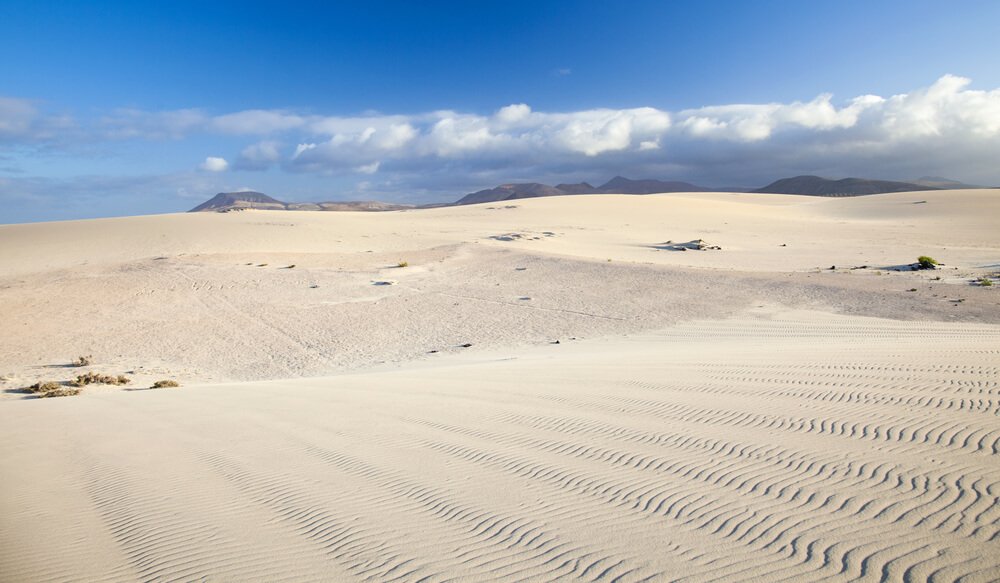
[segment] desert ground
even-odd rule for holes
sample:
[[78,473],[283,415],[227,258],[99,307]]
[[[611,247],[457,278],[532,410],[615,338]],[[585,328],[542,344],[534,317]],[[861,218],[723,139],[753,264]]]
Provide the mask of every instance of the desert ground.
[[[566,196],[457,207],[376,213],[249,210],[0,226],[0,581],[780,581],[997,581],[1000,572],[1000,190],[960,190],[841,198],[719,193]],[[84,373],[127,376],[126,386],[88,385],[77,396],[41,398],[23,388],[46,381],[65,383]],[[911,269],[922,254],[939,261],[937,270]],[[150,389],[152,382],[170,379],[181,387]]]

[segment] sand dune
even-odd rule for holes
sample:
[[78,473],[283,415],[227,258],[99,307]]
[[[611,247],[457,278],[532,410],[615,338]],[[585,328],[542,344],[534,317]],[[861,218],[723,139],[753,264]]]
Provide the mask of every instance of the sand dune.
[[690,323],[655,335],[545,347],[471,362],[467,357],[417,370],[359,374],[312,380],[224,385],[8,404],[2,432],[6,467],[25,468],[5,478],[2,539],[0,569],[13,580],[227,579],[240,580],[622,580],[991,580],[998,575],[1000,396],[997,326],[907,323],[812,313],[758,314],[734,320]]
[[[131,373],[143,383],[165,375],[194,383],[328,375],[382,362],[409,362],[471,342],[475,347],[537,344],[567,337],[591,337],[657,329],[691,319],[725,317],[762,302],[894,318],[1000,322],[995,293],[968,284],[977,277],[997,271],[1000,246],[991,217],[1000,215],[1000,201],[991,190],[937,193],[899,194],[850,199],[822,199],[781,195],[685,194],[654,196],[574,196],[522,201],[513,209],[488,205],[380,214],[260,211],[224,214],[204,213],[0,227],[0,301],[7,309],[7,334],[0,335],[0,387],[9,389],[70,372],[59,368],[80,354],[95,354],[98,372]],[[908,263],[927,253],[947,264],[947,270],[909,274],[854,266],[887,267]],[[685,242],[702,238],[722,251],[664,251],[666,241]],[[525,233],[523,237],[498,240],[495,235]]]
[[[5,311],[0,346],[0,476],[0,579],[7,581],[519,581],[578,580],[601,581],[991,581],[1000,577],[1000,288],[972,285],[1000,265],[996,193],[952,190],[845,199],[700,193],[644,197],[586,196],[398,213],[241,212],[0,226],[0,302]],[[133,376],[130,387],[90,387],[72,398],[35,399],[12,390],[27,383],[89,370]],[[925,253],[948,265],[932,272],[879,269],[912,261]],[[659,244],[699,239],[721,247],[717,252],[655,250]],[[164,376],[183,381],[180,389],[137,390]],[[77,354],[95,354],[92,367],[66,368]]]

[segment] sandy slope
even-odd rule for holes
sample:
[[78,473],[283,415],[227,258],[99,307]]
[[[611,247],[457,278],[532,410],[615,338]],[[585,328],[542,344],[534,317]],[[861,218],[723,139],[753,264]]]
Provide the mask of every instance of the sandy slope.
[[655,335],[535,348],[514,358],[458,359],[415,370],[348,375],[328,379],[223,385],[5,404],[2,514],[0,569],[11,580],[407,580],[752,580],[990,580],[1000,575],[1000,466],[996,459],[1000,441],[1000,326],[912,323],[806,313],[784,314],[685,324]]
[[[98,372],[133,374],[143,381],[164,376],[199,382],[316,376],[383,362],[406,362],[471,342],[475,347],[540,343],[568,337],[592,337],[655,329],[693,318],[725,317],[763,301],[893,318],[1000,322],[997,294],[968,284],[972,277],[998,270],[1000,244],[993,218],[1000,215],[1000,198],[991,190],[834,199],[765,195],[581,196],[519,201],[515,208],[490,205],[380,214],[261,211],[156,216],[0,227],[0,304],[4,305],[6,334],[0,335],[0,388],[14,388],[40,380],[67,378],[74,373],[61,367],[80,354],[94,354]],[[849,269],[907,264],[924,253],[949,265],[934,274]],[[659,251],[665,241],[684,242],[698,238],[723,246],[722,251]],[[508,241],[492,238],[513,233],[525,236]]]
[[[131,374],[140,386],[166,375],[186,382],[177,390],[88,389],[79,397],[39,400],[6,392],[0,409],[0,580],[71,580],[619,580],[993,580],[1000,577],[1000,288],[970,285],[971,278],[995,272],[1000,261],[1000,197],[989,190],[833,199],[763,195],[587,196],[388,214],[255,212],[147,217],[0,227],[0,368],[8,390],[38,379],[70,379],[69,358],[94,353],[94,371]],[[848,268],[907,264],[923,253],[949,264],[943,271],[915,272]],[[660,244],[699,238],[724,247],[721,251],[668,251]]]

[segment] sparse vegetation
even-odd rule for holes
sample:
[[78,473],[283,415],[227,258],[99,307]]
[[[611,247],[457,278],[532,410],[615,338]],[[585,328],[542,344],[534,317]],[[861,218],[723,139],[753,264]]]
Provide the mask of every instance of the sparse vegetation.
[[50,381],[40,381],[28,387],[21,388],[21,391],[36,395],[40,398],[71,396],[79,394],[82,390],[78,388],[65,387],[58,382]]
[[40,381],[30,386],[22,388],[21,391],[29,393],[36,394],[54,391],[61,389],[63,387],[60,383],[52,381]]
[[70,381],[70,385],[77,387],[82,387],[91,384],[101,384],[118,386],[127,384],[132,381],[123,375],[114,376],[91,372],[82,375],[78,375],[74,380]]
[[409,266],[409,265],[408,261],[401,261],[397,263],[396,267],[399,268],[404,268]]
[[155,389],[162,388],[167,388],[180,387],[179,383],[173,380],[160,380],[155,382],[154,382],[151,388]]
[[83,391],[79,388],[75,388],[61,387],[60,388],[42,393],[39,394],[39,398],[61,397],[78,395]]
[[72,366],[77,367],[82,367],[91,365],[93,361],[93,355],[87,355],[85,356],[80,356],[71,363]]
[[917,263],[920,269],[934,269],[940,263],[931,257],[927,256],[919,256],[917,259]]
[[987,287],[993,286],[993,284],[992,280],[988,277],[983,276],[978,279],[978,283],[980,286]]

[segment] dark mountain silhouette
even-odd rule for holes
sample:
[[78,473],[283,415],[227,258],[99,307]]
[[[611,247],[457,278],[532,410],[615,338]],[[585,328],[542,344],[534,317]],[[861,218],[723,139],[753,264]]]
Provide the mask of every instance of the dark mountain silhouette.
[[678,192],[705,192],[713,190],[688,183],[676,181],[664,181],[649,179],[633,180],[620,176],[616,176],[597,189],[602,193],[625,194],[648,194]]
[[982,186],[972,185],[946,178],[937,176],[924,176],[911,182],[919,185],[943,189],[976,189],[985,188]]
[[523,183],[519,184],[504,184],[492,189],[483,190],[468,194],[456,201],[456,205],[472,204],[490,202],[496,202],[519,199],[552,196],[557,196],[571,194],[555,187],[539,183]]
[[587,182],[580,182],[582,183],[566,184],[559,184],[554,187],[568,194],[589,194],[598,193],[599,190]]
[[368,211],[372,212],[398,210],[413,208],[412,205],[397,204],[374,201],[350,201],[285,203],[262,193],[250,191],[239,192],[219,193],[209,200],[193,208],[188,212],[223,212],[246,209],[280,210],[347,211]]
[[214,197],[192,209],[188,212],[221,211],[236,208],[252,208],[274,210],[283,210],[287,209],[287,204],[262,193],[250,191],[238,192],[218,193]]
[[751,191],[757,193],[793,194],[819,196],[857,196],[897,192],[939,190],[939,188],[912,183],[854,178],[835,180],[806,175],[782,179],[776,181],[762,188]]
[[711,189],[684,182],[668,182],[657,180],[631,180],[617,175],[605,184],[596,188],[586,182],[571,184],[560,184],[554,187],[538,183],[505,184],[492,189],[483,190],[465,195],[454,204],[461,205],[540,197],[585,194],[647,194],[677,192],[707,192]]

